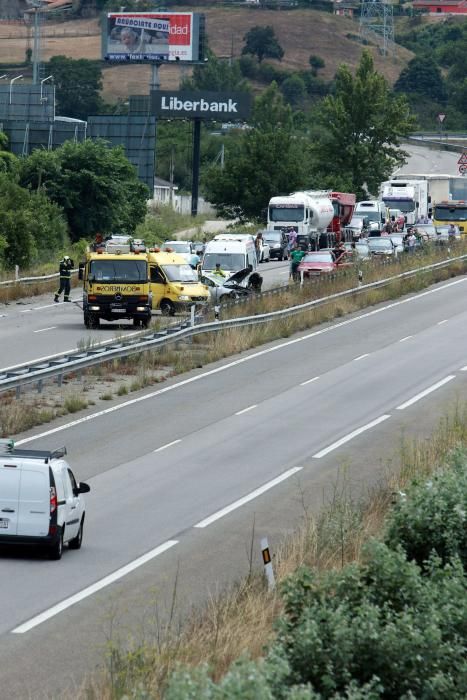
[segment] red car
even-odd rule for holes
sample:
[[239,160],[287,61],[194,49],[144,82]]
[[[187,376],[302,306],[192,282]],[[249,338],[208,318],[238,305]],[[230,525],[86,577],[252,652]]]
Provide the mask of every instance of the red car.
[[311,252],[307,253],[299,264],[298,269],[299,274],[303,271],[304,277],[318,276],[322,274],[331,273],[338,269],[352,265],[345,253],[340,259],[338,263],[336,263],[334,255],[331,251],[323,251]]

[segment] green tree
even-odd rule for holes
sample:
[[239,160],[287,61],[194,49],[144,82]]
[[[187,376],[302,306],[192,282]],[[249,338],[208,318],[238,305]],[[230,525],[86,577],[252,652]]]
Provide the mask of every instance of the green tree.
[[181,89],[188,89],[220,91],[238,90],[247,91],[251,89],[248,82],[243,78],[240,66],[239,61],[235,60],[231,62],[219,59],[210,51],[208,51],[208,60],[205,64],[194,66],[192,78],[182,82]]
[[281,60],[284,54],[284,52],[277,39],[273,27],[269,26],[264,27],[254,26],[247,33],[244,37],[245,45],[242,50],[242,54],[256,55],[260,64],[264,58],[273,58]]
[[405,96],[394,96],[382,75],[375,71],[372,56],[368,51],[364,51],[354,78],[346,65],[341,65],[336,75],[334,94],[325,97],[315,110],[314,119],[321,129],[319,138],[313,143],[313,172],[318,179],[330,173],[335,173],[350,183],[353,191],[359,197],[377,194],[380,183],[387,179],[396,166],[402,164],[407,154],[400,149],[400,140],[414,129],[416,122],[409,109]]
[[54,254],[62,249],[67,240],[67,228],[65,220],[59,207],[51,202],[42,192],[30,192],[16,183],[6,174],[0,174],[0,208],[2,212],[0,223],[0,248],[3,248],[3,259],[6,267],[13,268],[16,264],[25,269],[33,263],[49,260]]
[[13,173],[17,171],[18,161],[15,155],[8,151],[8,137],[4,132],[0,131],[0,172],[4,172]]
[[307,89],[304,80],[296,73],[295,72],[282,82],[280,89],[286,101],[293,106],[297,106],[301,104],[307,95]]
[[259,219],[271,196],[281,192],[288,192],[303,185],[305,174],[303,144],[294,133],[292,109],[287,105],[274,82],[261,96],[256,99],[251,125],[253,128],[247,131],[230,151],[226,146],[226,160],[224,170],[217,166],[209,168],[203,179],[204,186],[208,199],[224,212],[246,218]]
[[76,60],[65,56],[53,56],[47,64],[47,72],[53,75],[56,90],[57,110],[60,115],[86,120],[90,115],[99,113],[102,105],[100,94],[102,87],[102,70],[98,61],[83,59]]
[[134,232],[136,225],[144,219],[146,212],[146,201],[149,195],[147,187],[138,180],[136,170],[126,157],[122,147],[111,148],[102,140],[96,141],[88,140],[82,143],[67,142],[53,152],[36,151],[22,162],[20,180],[23,185],[34,190],[45,191],[49,198],[63,209],[69,225],[71,241],[75,241],[83,237],[89,237],[98,232],[106,233],[119,232],[130,234]]
[[408,95],[415,94],[422,94],[432,98],[442,103],[446,98],[446,90],[444,80],[440,70],[434,59],[430,56],[420,57],[417,56],[408,63],[407,67],[402,70],[399,77],[394,86],[395,92],[402,92]]
[[313,75],[316,76],[319,69],[324,68],[325,66],[325,61],[320,57],[316,55],[312,54],[309,58],[309,63],[312,70]]

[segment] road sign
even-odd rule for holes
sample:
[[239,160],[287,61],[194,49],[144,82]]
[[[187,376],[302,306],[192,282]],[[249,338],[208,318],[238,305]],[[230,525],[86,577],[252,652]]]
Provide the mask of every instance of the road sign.
[[467,164],[462,164],[460,165],[459,166],[459,173],[462,175],[466,174],[467,170]]
[[438,115],[438,119],[441,124],[445,119],[446,117],[446,114],[444,113],[439,113]]
[[467,152],[464,152],[459,158],[458,162],[457,160],[458,165],[467,165]]

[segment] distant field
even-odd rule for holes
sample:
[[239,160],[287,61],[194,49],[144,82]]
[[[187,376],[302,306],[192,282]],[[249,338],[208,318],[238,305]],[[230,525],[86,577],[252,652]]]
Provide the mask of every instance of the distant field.
[[[313,53],[323,58],[326,65],[320,73],[324,79],[331,79],[342,62],[354,67],[358,62],[362,47],[356,40],[346,35],[358,36],[358,24],[350,19],[312,10],[298,10],[283,12],[238,7],[234,8],[203,8],[206,19],[209,46],[219,56],[229,56],[232,49],[235,57],[240,56],[244,36],[251,27],[269,25],[273,27],[285,54],[280,66],[289,69],[308,68],[308,58]],[[42,47],[42,58],[47,61],[53,55],[66,55],[70,57],[96,59],[100,58],[101,44],[98,18],[46,25],[43,30]],[[150,67],[138,65],[109,67],[104,69],[104,98],[111,101],[133,94],[143,94],[148,92]],[[27,47],[32,47],[31,32],[24,27],[13,25],[1,25],[0,30],[0,62],[23,62]],[[392,84],[413,54],[399,46],[396,57],[384,59],[373,47],[375,64]],[[179,86],[180,66],[164,66],[160,72],[162,88],[169,89]]]

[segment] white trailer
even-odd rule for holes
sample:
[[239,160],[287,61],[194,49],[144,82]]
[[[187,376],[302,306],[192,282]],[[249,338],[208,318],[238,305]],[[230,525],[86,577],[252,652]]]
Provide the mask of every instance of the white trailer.
[[334,215],[333,205],[328,191],[302,191],[280,196],[271,197],[268,207],[267,229],[272,230],[279,230],[292,227],[296,231],[298,239],[307,240],[316,239],[325,232]]
[[426,180],[404,179],[394,179],[382,183],[382,188],[381,197],[385,205],[389,209],[399,209],[403,214],[407,225],[415,224],[420,219],[428,216],[428,184]]
[[428,192],[428,214],[431,219],[435,205],[441,202],[451,200],[467,200],[467,177],[459,175],[441,174],[430,174],[400,174],[393,176],[393,180],[414,180],[418,181],[423,180],[427,182]]

